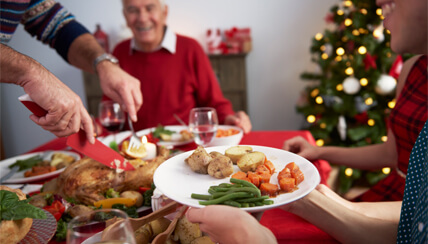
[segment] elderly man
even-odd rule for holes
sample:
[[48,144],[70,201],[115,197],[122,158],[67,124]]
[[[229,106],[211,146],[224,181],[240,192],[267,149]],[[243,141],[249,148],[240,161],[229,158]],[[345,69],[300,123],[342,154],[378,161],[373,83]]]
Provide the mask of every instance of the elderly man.
[[138,123],[133,124],[136,129],[142,129],[157,126],[158,124],[169,125],[178,123],[172,115],[176,114],[187,122],[190,110],[195,107],[214,107],[217,111],[220,123],[240,126],[247,134],[251,129],[251,123],[247,114],[242,111],[235,113],[232,108],[231,104],[223,95],[209,61],[201,46],[193,39],[175,34],[165,25],[168,12],[168,8],[162,0],[123,0],[123,11],[127,24],[132,31],[134,37],[119,44],[112,53],[117,57],[122,68],[126,71],[140,80],[141,84],[141,90],[144,95],[145,102],[138,114]]
[[27,94],[39,105],[48,112],[44,117],[38,117],[34,115],[30,117],[36,124],[58,136],[66,136],[76,132],[81,128],[85,130],[89,141],[94,142],[92,121],[78,96],[39,63],[33,59],[14,50],[6,45],[13,35],[19,23],[23,24],[26,31],[44,43],[55,49],[71,65],[90,72],[97,72],[100,78],[101,87],[105,94],[122,105],[129,113],[132,119],[137,122],[136,114],[142,103],[142,98],[139,81],[122,70],[117,64],[117,60],[105,52],[92,35],[80,24],[75,20],[74,16],[59,4],[52,0],[1,0],[0,5],[0,49],[1,53],[0,60],[1,69],[0,82],[5,83],[12,83],[22,86]]

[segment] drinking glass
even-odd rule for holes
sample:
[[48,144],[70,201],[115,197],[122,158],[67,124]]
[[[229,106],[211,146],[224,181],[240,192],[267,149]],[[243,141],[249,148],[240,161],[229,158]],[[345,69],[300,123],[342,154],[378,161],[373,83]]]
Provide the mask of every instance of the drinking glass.
[[125,122],[125,114],[123,110],[121,108],[119,104],[112,101],[101,101],[99,105],[98,116],[99,116],[99,120],[102,126],[107,129],[110,133],[112,133],[114,138],[114,142],[116,142],[116,133],[120,131],[122,128]]
[[211,142],[212,142],[216,135],[217,131],[218,123],[218,119],[216,111],[214,108],[206,107],[202,107],[198,108],[194,108],[190,111],[189,120],[189,130],[193,133],[195,142],[197,144],[205,147]]
[[[133,230],[126,213],[121,210],[115,209],[98,209],[91,212],[76,216],[68,223],[67,230],[67,244],[93,244],[97,243],[110,244],[135,244],[136,242]],[[112,225],[107,232],[103,235],[103,231],[107,226],[107,221],[113,218],[117,218],[121,223]]]

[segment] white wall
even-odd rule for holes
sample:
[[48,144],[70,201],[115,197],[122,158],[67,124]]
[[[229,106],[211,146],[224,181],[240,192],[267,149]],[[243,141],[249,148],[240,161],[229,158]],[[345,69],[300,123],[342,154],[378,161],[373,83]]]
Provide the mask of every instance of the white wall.
[[[254,130],[299,130],[304,120],[295,110],[295,103],[306,83],[301,81],[300,73],[306,70],[314,70],[315,66],[311,63],[309,50],[311,39],[315,33],[322,32],[326,26],[324,18],[328,11],[339,0],[265,0],[165,0],[169,7],[168,24],[175,32],[193,37],[203,45],[205,33],[208,28],[250,27],[252,32],[253,49],[247,57],[248,107]],[[43,130],[27,118],[31,114],[16,98],[24,93],[22,88],[8,84],[1,84],[0,95],[2,134],[6,156],[9,157],[23,153],[54,138],[52,134]],[[86,105],[82,76],[79,70],[70,66],[59,57],[56,52],[41,44],[19,27],[10,44],[15,49],[36,59],[74,90],[80,96]],[[70,1],[60,0],[90,31],[94,31],[96,23],[101,23],[103,29],[111,35],[111,43],[115,43],[125,21],[121,15],[121,0],[76,0]]]

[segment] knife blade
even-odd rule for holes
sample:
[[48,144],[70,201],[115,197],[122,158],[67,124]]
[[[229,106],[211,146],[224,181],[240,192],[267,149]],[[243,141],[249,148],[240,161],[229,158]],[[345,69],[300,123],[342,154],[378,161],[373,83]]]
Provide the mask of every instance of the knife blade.
[[127,161],[122,155],[117,152],[96,139],[94,144],[88,143],[85,132],[81,129],[79,132],[68,136],[66,144],[77,151],[113,169],[125,170],[126,171],[135,169],[132,164]]
[[7,174],[0,178],[0,184],[1,184],[5,181],[7,180],[17,172],[19,168],[19,166],[14,166]]

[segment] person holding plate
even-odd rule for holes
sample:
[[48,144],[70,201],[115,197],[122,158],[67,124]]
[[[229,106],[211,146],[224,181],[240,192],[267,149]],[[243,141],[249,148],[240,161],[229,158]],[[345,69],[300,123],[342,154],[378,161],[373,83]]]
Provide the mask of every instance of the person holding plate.
[[142,93],[144,93],[144,104],[138,112],[138,122],[133,125],[136,130],[155,127],[159,124],[164,125],[173,125],[177,123],[174,113],[187,124],[190,110],[195,107],[212,107],[216,109],[220,124],[235,125],[243,129],[246,134],[252,129],[251,120],[244,111],[234,112],[230,102],[223,95],[208,58],[196,40],[180,35],[175,34],[166,24],[166,20],[168,12],[168,7],[163,0],[123,0],[123,14],[129,27],[133,33],[133,37],[118,44],[112,54],[117,57],[122,68],[126,71],[140,80]]
[[[424,125],[416,139],[410,154],[403,197],[403,201],[363,202],[352,202],[344,199],[324,185],[320,185],[305,197],[289,204],[282,206],[281,209],[297,215],[315,225],[342,243],[428,243],[428,122],[425,118]],[[381,6],[383,10],[385,27],[391,32],[391,48],[398,53],[415,53],[428,55],[427,45],[428,41],[427,24],[427,1],[413,0],[377,0],[377,5]],[[246,218],[247,213],[237,208],[229,210],[224,206],[211,206],[201,209],[191,209],[187,212],[187,216],[190,221],[200,223],[201,231],[207,231],[219,243],[242,243],[239,238],[244,233],[249,233],[255,238],[264,238],[259,243],[276,243],[272,239],[264,237],[263,227],[257,224],[257,219]],[[225,225],[229,226],[228,231],[224,231]]]

